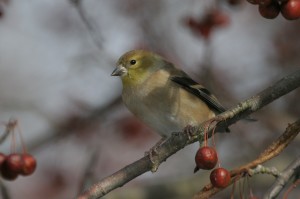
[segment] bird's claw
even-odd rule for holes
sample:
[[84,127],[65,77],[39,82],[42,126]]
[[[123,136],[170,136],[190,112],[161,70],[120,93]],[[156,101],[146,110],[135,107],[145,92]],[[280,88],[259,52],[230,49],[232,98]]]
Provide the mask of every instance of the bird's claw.
[[227,126],[226,128],[220,127],[221,128],[217,127],[217,124],[223,121],[224,121],[226,120],[222,117],[218,116],[217,117],[209,119],[209,121],[208,119],[205,126],[205,130],[207,131],[209,130],[211,125],[214,123],[215,123],[215,127],[213,127],[213,131],[226,132],[230,132],[229,128]]
[[187,125],[183,130],[184,133],[188,136],[188,140],[191,140],[192,139],[194,135],[193,134],[195,130],[195,127],[190,125]]

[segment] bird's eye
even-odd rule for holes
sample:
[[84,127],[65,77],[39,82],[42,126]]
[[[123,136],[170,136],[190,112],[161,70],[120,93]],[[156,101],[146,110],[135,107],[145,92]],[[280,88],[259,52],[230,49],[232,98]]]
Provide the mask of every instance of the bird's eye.
[[136,64],[136,60],[131,60],[130,63],[131,65],[135,65]]

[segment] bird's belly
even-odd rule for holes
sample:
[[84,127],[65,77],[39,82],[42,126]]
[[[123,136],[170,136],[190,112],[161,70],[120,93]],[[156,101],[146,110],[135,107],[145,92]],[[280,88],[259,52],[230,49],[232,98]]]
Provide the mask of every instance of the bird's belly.
[[163,136],[170,136],[172,132],[180,132],[188,125],[192,125],[192,126],[201,124],[204,121],[214,116],[214,113],[209,109],[205,103],[198,98],[192,95],[186,91],[181,88],[176,87],[172,86],[162,86],[163,83],[159,83],[162,85],[159,85],[150,90],[140,89],[128,90],[122,94],[123,100],[128,109],[136,116],[140,119],[146,124],[158,133]]
[[134,101],[136,102],[129,103],[125,103],[125,104],[130,111],[152,129],[154,130],[162,136],[167,137],[165,136],[169,136],[172,132],[181,131],[182,129],[177,117],[175,117],[168,113],[164,112],[156,106],[155,105],[150,107],[139,101]]
[[[170,136],[174,132],[181,132],[188,124],[193,126],[199,124],[210,117],[210,116],[204,113],[206,112],[200,109],[197,109],[198,104],[188,103],[190,104],[181,104],[179,105],[174,103],[172,104],[168,103],[164,98],[157,98],[160,100],[156,100],[149,105],[142,100],[135,100],[131,99],[129,103],[124,100],[125,103],[129,110],[151,128],[162,136],[166,137]],[[138,97],[134,99],[139,99]]]
[[163,136],[167,137],[171,135],[172,132],[181,132],[182,130],[185,126],[182,122],[179,117],[164,113],[162,113],[158,110],[153,112],[152,113],[149,117],[142,118],[142,120],[158,133],[162,136]]

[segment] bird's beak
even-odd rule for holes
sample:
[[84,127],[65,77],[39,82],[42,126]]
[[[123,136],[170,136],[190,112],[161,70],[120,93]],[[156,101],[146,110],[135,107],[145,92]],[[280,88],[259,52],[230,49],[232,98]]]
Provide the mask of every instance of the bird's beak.
[[126,74],[127,74],[127,70],[124,66],[120,64],[121,65],[118,65],[112,73],[111,76],[122,76]]

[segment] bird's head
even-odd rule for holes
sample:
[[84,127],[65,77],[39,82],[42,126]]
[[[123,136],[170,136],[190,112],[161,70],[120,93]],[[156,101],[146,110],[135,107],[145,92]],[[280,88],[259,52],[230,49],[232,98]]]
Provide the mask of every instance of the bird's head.
[[156,70],[160,68],[163,64],[163,58],[158,55],[148,51],[142,50],[134,50],[128,52],[121,56],[117,63],[116,62],[116,67],[114,71],[113,71],[111,75],[114,76],[120,76],[123,84],[134,85],[141,83],[146,79]]

